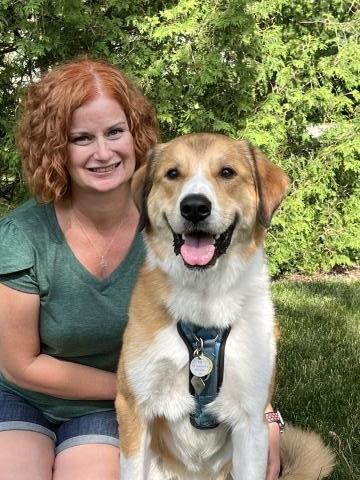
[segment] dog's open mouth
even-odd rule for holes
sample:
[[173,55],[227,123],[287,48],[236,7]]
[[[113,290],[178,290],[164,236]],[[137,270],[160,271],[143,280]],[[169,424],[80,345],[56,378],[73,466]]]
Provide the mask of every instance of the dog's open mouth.
[[231,241],[233,232],[236,224],[236,219],[223,233],[215,235],[209,233],[205,231],[199,230],[188,231],[182,234],[178,234],[173,231],[174,247],[174,251],[176,255],[181,255],[185,265],[189,268],[205,269],[215,264],[218,257],[226,252]]

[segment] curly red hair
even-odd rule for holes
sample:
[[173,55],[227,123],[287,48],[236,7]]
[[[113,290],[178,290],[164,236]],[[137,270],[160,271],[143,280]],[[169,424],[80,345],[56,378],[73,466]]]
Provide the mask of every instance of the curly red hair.
[[40,80],[29,87],[24,103],[17,133],[17,142],[22,158],[24,172],[33,195],[40,201],[46,202],[61,199],[70,192],[70,180],[66,168],[68,136],[73,111],[87,102],[93,100],[101,91],[118,101],[125,113],[134,141],[137,168],[144,163],[148,150],[158,141],[158,129],[154,109],[137,87],[128,79],[124,73],[105,61],[88,58],[82,58],[59,66],[44,75]]

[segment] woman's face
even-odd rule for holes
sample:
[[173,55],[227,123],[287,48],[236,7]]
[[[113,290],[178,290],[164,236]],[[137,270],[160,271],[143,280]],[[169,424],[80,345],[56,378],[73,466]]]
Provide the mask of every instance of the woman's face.
[[77,190],[91,190],[99,192],[108,192],[128,184],[134,172],[136,161],[135,157],[134,140],[129,128],[126,116],[120,104],[113,98],[101,94],[94,99],[84,104],[75,110],[72,116],[67,149],[68,153],[67,169],[71,178],[72,191]]

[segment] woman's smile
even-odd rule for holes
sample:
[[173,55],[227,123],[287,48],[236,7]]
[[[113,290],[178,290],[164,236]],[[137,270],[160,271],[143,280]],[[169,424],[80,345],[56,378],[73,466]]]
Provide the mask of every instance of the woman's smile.
[[87,167],[88,170],[95,173],[108,173],[113,171],[120,165],[121,161],[117,162],[105,167]]

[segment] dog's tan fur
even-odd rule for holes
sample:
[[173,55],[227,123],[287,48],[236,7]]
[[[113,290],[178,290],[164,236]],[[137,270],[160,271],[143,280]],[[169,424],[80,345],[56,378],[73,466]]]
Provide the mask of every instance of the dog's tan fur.
[[280,446],[281,450],[281,459],[283,468],[281,480],[308,480],[321,479],[330,475],[333,469],[335,463],[335,459],[333,453],[325,447],[319,436],[313,432],[306,432],[298,428],[291,427],[287,427],[281,438]]

